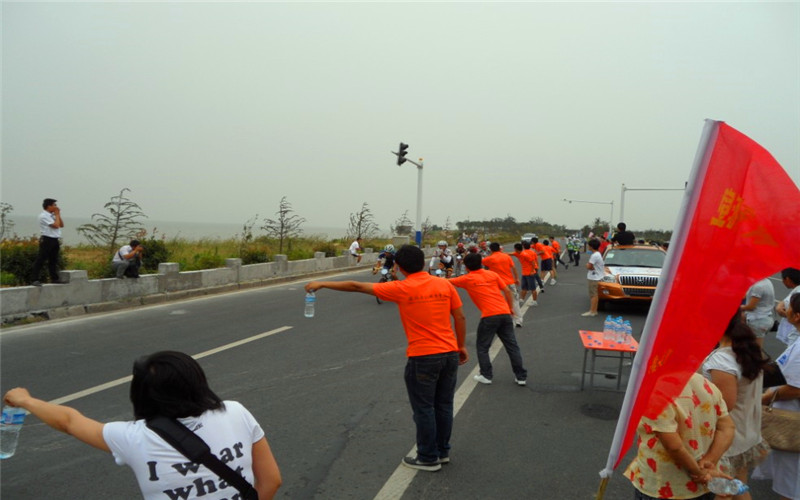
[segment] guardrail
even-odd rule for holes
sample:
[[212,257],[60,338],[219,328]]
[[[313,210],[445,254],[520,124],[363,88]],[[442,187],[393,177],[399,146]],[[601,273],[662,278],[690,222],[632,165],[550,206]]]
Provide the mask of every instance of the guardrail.
[[304,276],[356,267],[374,266],[378,254],[368,247],[362,255],[361,263],[357,265],[354,258],[345,251],[342,256],[326,257],[324,252],[317,252],[312,259],[289,261],[287,255],[276,255],[273,262],[243,265],[240,258],[225,259],[225,268],[180,272],[178,263],[161,263],[156,274],[142,275],[138,278],[119,279],[115,278],[89,280],[86,270],[69,270],[60,272],[60,279],[64,284],[45,284],[41,286],[26,286],[0,289],[0,311],[3,326],[40,319],[54,319],[115,310],[255,287],[263,286]]

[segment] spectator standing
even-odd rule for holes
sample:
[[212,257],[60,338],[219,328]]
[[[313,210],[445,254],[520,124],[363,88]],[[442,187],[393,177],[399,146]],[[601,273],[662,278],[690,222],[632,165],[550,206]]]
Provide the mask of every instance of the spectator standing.
[[730,445],[734,436],[734,425],[719,389],[695,372],[680,394],[674,398],[656,419],[642,417],[637,428],[638,453],[624,473],[635,488],[634,500],[673,499],[711,499],[715,496],[709,493],[706,486],[712,477],[724,476],[719,467],[718,462]]
[[618,231],[614,235],[611,240],[612,243],[619,245],[634,245],[636,240],[635,236],[633,232],[627,230],[626,224],[624,222],[620,222],[617,226]]
[[483,257],[482,263],[488,269],[498,274],[502,279],[504,284],[511,287],[514,298],[512,302],[512,310],[514,322],[517,327],[521,327],[523,320],[518,301],[519,298],[517,290],[519,279],[516,267],[511,257],[500,250],[500,245],[496,242],[492,242],[489,246],[491,253],[489,256]]
[[[425,256],[420,248],[404,244],[395,254],[395,262],[406,279],[377,284],[352,281],[312,281],[304,288],[309,293],[324,288],[338,291],[363,293],[376,296],[382,300],[396,302],[408,342],[405,382],[416,426],[417,457],[405,457],[401,463],[406,467],[427,471],[439,471],[443,463],[449,463],[450,443],[454,412],[453,403],[457,379],[457,368],[469,359],[465,343],[466,327],[460,296],[448,280],[436,278],[424,272]],[[450,317],[454,322],[455,334],[451,326]]]
[[15,388],[6,393],[4,400],[9,405],[24,408],[48,425],[100,450],[113,454],[117,464],[131,466],[145,500],[186,497],[183,493],[195,488],[197,497],[212,500],[231,498],[231,488],[218,488],[221,479],[207,467],[186,467],[187,458],[147,426],[147,420],[159,416],[176,419],[204,440],[214,452],[227,450],[230,459],[226,464],[236,470],[257,490],[260,500],[272,499],[281,484],[280,472],[261,427],[249,411],[238,402],[221,400],[209,387],[203,370],[194,359],[182,352],[162,351],[139,359],[134,363],[130,394],[135,421],[102,423],[87,417],[69,407],[49,403],[33,397],[23,388]]
[[[764,462],[753,473],[753,478],[772,478],[772,490],[780,496],[782,500],[800,500],[800,453],[773,449]],[[787,383],[767,390],[761,398],[761,404],[768,405],[774,399],[773,407],[793,411],[800,412],[800,342],[794,342],[777,358],[776,362],[785,378]],[[787,320],[796,328],[800,328],[800,293],[794,293],[785,312]]]
[[589,259],[589,261],[586,265],[587,271],[588,290],[590,299],[590,310],[581,315],[585,317],[592,317],[597,316],[599,299],[598,293],[599,283],[605,274],[604,267],[604,262],[602,256],[599,251],[600,243],[597,239],[592,239],[587,243],[593,252]]
[[355,259],[356,264],[360,263],[362,256],[359,254],[362,250],[361,246],[362,237],[357,237],[351,244],[349,248],[349,252],[351,256]]
[[40,278],[41,268],[46,260],[48,263],[48,269],[51,283],[60,283],[58,272],[58,262],[60,247],[61,230],[64,226],[56,199],[46,198],[43,201],[43,211],[38,217],[40,228],[39,248],[37,257],[34,263],[32,271],[32,284],[35,286],[41,286]]
[[768,277],[753,284],[746,293],[745,302],[740,308],[745,316],[747,325],[751,328],[757,339],[759,346],[763,345],[763,339],[774,323],[773,316],[773,309],[775,301],[775,294],[774,287]]
[[[719,388],[735,426],[735,432],[733,442],[723,456],[728,460],[728,467],[723,467],[723,471],[747,484],[749,473],[766,457],[770,450],[769,446],[761,438],[761,399],[763,384],[763,370],[769,359],[765,356],[753,331],[741,318],[741,314],[737,311],[730,321],[716,349],[706,359],[701,367],[703,376]],[[750,500],[752,496],[748,492],[741,495],[735,495],[732,500]]]
[[138,240],[134,239],[127,245],[122,246],[115,254],[112,259],[112,267],[114,268],[116,277],[120,279],[127,277],[135,278],[139,278],[139,272],[142,262],[142,257],[144,249]]
[[786,313],[788,309],[790,298],[793,294],[800,292],[800,269],[792,268],[785,268],[781,273],[783,283],[786,288],[792,289],[788,295],[780,302],[776,305],[775,310],[778,315],[782,318],[779,324],[776,338],[786,344],[791,345],[795,342],[800,334],[796,325],[793,325],[788,319]]
[[482,269],[482,257],[478,254],[469,254],[465,259],[464,264],[468,271],[466,275],[450,279],[450,284],[466,290],[475,306],[481,311],[481,319],[477,328],[476,349],[480,369],[480,373],[474,376],[475,380],[483,384],[492,384],[493,370],[489,354],[489,350],[496,334],[500,339],[509,357],[515,376],[516,385],[526,386],[527,371],[524,367],[520,350],[516,340],[511,312],[514,298],[511,290],[495,272]]

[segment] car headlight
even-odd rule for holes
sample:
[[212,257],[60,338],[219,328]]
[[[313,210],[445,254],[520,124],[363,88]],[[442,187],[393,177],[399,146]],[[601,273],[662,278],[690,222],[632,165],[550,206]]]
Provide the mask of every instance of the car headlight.
[[604,283],[616,283],[616,280],[614,276],[612,275],[606,275],[600,280]]

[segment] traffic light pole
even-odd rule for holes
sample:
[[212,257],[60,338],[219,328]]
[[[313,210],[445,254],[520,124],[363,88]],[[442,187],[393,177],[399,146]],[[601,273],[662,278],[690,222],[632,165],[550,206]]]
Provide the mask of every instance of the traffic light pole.
[[398,152],[393,152],[398,158],[397,162],[399,167],[403,163],[408,162],[416,166],[418,171],[417,200],[416,214],[415,231],[415,240],[418,246],[422,249],[422,178],[423,162],[421,158],[418,163],[412,160],[405,158],[405,156],[408,145],[401,142]]

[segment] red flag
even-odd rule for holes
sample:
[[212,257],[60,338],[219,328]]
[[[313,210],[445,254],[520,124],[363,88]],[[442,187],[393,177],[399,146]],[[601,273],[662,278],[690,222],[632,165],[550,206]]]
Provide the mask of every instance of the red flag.
[[660,280],[645,326],[606,468],[601,475],[615,469],[626,452],[641,416],[655,418],[682,389],[720,338],[750,285],[787,267],[800,267],[800,192],[794,182],[768,152],[749,138],[722,122],[708,121],[704,133],[708,140],[701,145]]

